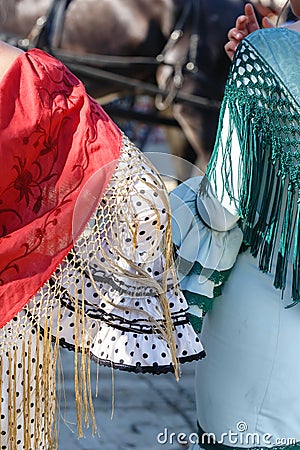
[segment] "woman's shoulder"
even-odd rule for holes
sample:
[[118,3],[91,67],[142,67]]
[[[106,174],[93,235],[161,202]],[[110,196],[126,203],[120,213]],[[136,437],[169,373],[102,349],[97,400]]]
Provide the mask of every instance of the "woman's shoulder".
[[278,49],[282,46],[287,46],[291,43],[300,45],[300,38],[299,25],[293,27],[291,24],[290,26],[275,28],[267,28],[259,29],[249,34],[245,39],[245,40],[253,46],[263,46],[268,45],[274,46]]
[[243,40],[237,54],[237,58],[241,53],[245,54],[243,61],[247,66],[246,56],[256,60],[257,64],[264,66],[266,70],[272,69],[283,82],[288,84],[292,83],[297,92],[297,99],[299,94],[299,81],[298,70],[300,62],[300,32],[285,27],[280,28],[269,28],[257,30],[250,34]]
[[1,80],[12,65],[16,58],[23,52],[22,50],[0,41],[0,80]]

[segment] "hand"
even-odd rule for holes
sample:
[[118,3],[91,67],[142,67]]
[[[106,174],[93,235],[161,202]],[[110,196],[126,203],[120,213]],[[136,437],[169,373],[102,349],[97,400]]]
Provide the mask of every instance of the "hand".
[[[229,41],[225,44],[224,48],[227,55],[232,60],[236,50],[240,42],[249,34],[254,31],[258,30],[260,27],[257,20],[252,4],[248,3],[245,6],[245,14],[238,17],[236,21],[235,27],[230,29],[228,33],[228,37]],[[270,28],[274,26],[267,17],[264,17],[262,21],[263,28]]]

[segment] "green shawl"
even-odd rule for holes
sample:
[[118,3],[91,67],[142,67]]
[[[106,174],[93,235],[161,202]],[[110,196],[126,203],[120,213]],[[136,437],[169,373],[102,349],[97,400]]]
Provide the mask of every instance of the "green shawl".
[[[258,260],[259,268],[264,272],[270,272],[273,260],[277,263],[274,275],[274,287],[284,291],[286,284],[288,262],[292,257],[293,265],[292,288],[292,305],[300,301],[300,235],[299,231],[300,217],[300,87],[300,33],[285,29],[267,29],[257,31],[249,35],[240,45],[231,66],[220,114],[219,124],[214,151],[207,172],[207,176],[215,190],[220,192],[220,178],[217,187],[216,165],[221,163],[222,188],[221,196],[227,196],[234,203],[238,197],[238,212],[241,219],[240,224],[244,238],[244,243]],[[238,164],[237,182],[233,182],[232,165],[232,133],[236,133],[240,148],[240,154]],[[225,134],[223,128],[225,121],[227,127]]]

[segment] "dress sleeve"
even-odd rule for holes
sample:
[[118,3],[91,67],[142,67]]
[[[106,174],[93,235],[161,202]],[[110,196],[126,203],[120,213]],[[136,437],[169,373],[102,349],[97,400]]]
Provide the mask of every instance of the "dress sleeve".
[[175,245],[181,287],[189,304],[191,320],[198,332],[201,327],[201,318],[212,306],[214,299],[220,296],[222,292],[222,287],[235,263],[244,235],[239,227],[240,213],[239,197],[241,189],[242,162],[239,135],[225,102],[222,109],[215,146],[206,176],[189,179],[170,193],[173,223],[173,241]]
[[[237,196],[233,198],[221,187],[215,189],[206,177],[190,178],[171,192],[170,199],[172,211],[173,233],[173,241],[176,251],[176,259],[180,282],[180,286],[186,298],[189,305],[190,320],[196,331],[200,332],[204,314],[212,308],[214,299],[221,295],[223,285],[227,279],[236,260],[242,241],[243,235],[238,225],[239,220]],[[221,166],[223,159],[219,158],[215,168],[218,172],[217,179],[222,180],[223,173]],[[238,145],[233,151],[238,153]],[[238,186],[236,186],[234,192],[238,192]]]

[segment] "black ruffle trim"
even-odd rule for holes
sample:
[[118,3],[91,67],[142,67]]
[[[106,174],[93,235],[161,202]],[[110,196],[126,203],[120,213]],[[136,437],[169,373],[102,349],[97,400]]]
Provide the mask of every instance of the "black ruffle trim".
[[[103,360],[94,356],[93,354],[90,354],[90,358],[98,364],[104,366],[128,372],[135,373],[150,374],[157,375],[170,373],[174,373],[174,368],[173,364],[167,365],[162,366],[154,363],[152,366],[143,366],[139,363],[135,366],[131,366],[123,364],[118,363],[114,363],[107,360]],[[179,362],[182,364],[187,362],[191,362],[196,361],[203,359],[206,355],[205,350],[195,355],[184,357],[178,358]]]
[[[128,372],[137,373],[141,373],[145,374],[147,373],[156,375],[170,373],[174,373],[174,369],[173,364],[165,365],[160,365],[156,363],[150,366],[142,366],[141,363],[137,363],[135,366],[118,363],[96,357],[91,351],[89,354],[91,360],[100,365],[111,368]],[[188,362],[198,361],[202,359],[207,355],[203,349],[200,353],[193,355],[177,358],[181,364]],[[75,346],[67,342],[62,338],[58,341],[61,347],[70,351],[75,351]],[[81,348],[78,348],[78,352],[81,352]],[[55,337],[53,335],[53,341],[55,341]]]

